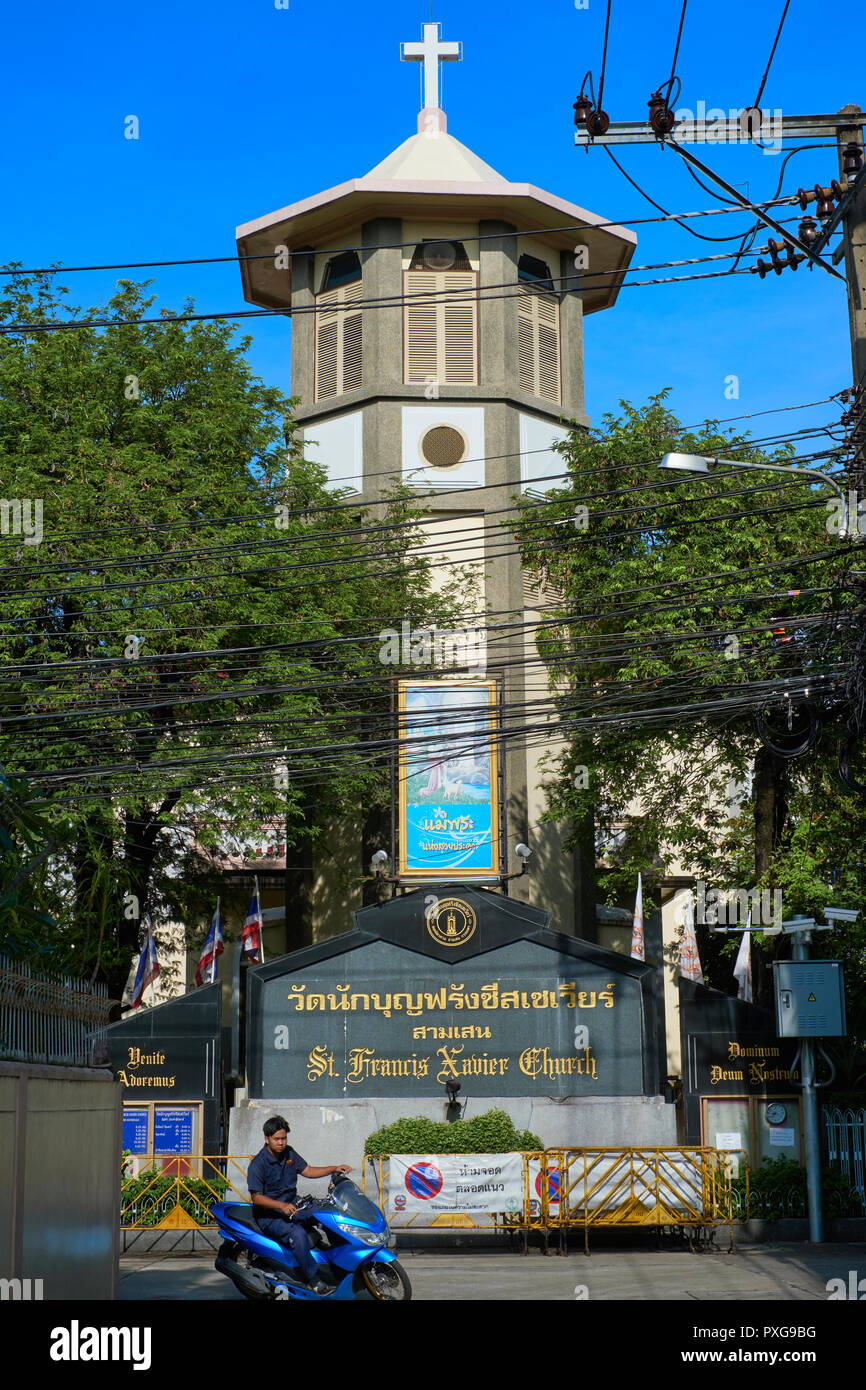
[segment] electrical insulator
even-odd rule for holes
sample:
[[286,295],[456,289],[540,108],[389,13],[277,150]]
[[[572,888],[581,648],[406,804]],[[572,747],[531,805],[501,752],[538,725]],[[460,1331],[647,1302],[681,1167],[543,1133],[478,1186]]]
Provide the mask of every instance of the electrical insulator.
[[652,93],[648,104],[649,108],[649,123],[656,134],[661,135],[669,134],[673,129],[676,123],[675,115],[670,109],[665,98],[661,94],[660,89]]
[[786,256],[781,256],[782,245],[769,238],[768,249],[772,258],[771,263],[765,262],[759,258],[754,268],[762,281],[772,269],[779,276],[786,267],[796,270],[800,262],[807,258],[795,254],[789,243],[785,248]]
[[[848,191],[848,182],[840,183],[833,179],[829,187],[823,187],[817,183],[811,190],[800,188],[796,191],[801,210],[806,211],[809,204],[814,201],[819,204],[818,213],[819,217],[827,217],[833,210],[833,200],[840,200],[843,194]],[[822,206],[826,208],[829,207],[829,211],[821,211]]]
[[798,233],[799,239],[805,246],[813,241],[818,234],[817,224],[813,218],[810,216],[802,219],[799,225]]
[[823,188],[816,183],[814,190],[814,195],[818,205],[816,209],[817,215],[819,219],[824,220],[831,216],[833,212],[832,190]]
[[784,268],[784,262],[780,255],[781,247],[781,243],[777,243],[772,239],[768,239],[768,249],[771,256],[773,269],[777,275],[781,275]]
[[853,141],[846,144],[843,154],[843,171],[845,175],[857,174],[862,166],[863,158],[863,149],[858,143]]
[[608,114],[600,109],[589,112],[586,118],[586,127],[589,134],[594,135],[604,135],[608,129],[610,124],[610,120]]
[[738,124],[742,135],[747,139],[759,138],[761,134],[763,121],[763,112],[760,107],[751,107],[743,109],[740,113]]
[[576,126],[586,125],[587,115],[592,109],[592,102],[588,96],[582,91],[574,104],[574,122]]

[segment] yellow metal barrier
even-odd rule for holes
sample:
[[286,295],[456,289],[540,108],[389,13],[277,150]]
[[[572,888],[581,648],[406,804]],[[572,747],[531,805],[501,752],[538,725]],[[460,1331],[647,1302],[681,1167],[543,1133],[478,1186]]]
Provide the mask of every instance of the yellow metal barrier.
[[608,1147],[546,1150],[542,1153],[524,1154],[524,1207],[522,1212],[496,1218],[501,1229],[524,1232],[524,1246],[531,1230],[542,1233],[546,1246],[550,1231],[558,1231],[562,1247],[567,1230],[583,1228],[588,1251],[590,1229],[606,1227],[678,1228],[690,1231],[728,1225],[731,1233],[735,1216],[732,1184],[735,1176],[732,1160],[742,1154],[746,1179],[746,1210],[748,1214],[748,1166],[744,1151],[732,1152],[697,1146],[655,1148],[630,1148]]
[[124,1167],[144,1165],[136,1174],[124,1173],[121,1200],[121,1230],[198,1229],[213,1228],[215,1224],[210,1215],[211,1202],[235,1199],[244,1203],[249,1201],[245,1178],[252,1156],[157,1155],[137,1156],[125,1159]]

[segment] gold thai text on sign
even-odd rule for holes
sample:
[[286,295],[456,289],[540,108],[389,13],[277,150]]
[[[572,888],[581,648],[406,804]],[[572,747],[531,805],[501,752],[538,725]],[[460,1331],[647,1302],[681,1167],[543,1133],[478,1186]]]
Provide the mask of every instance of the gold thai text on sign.
[[332,993],[308,992],[306,984],[293,984],[287,997],[297,1011],[330,1013],[347,1011],[378,1012],[388,1019],[394,1013],[404,1012],[410,1017],[421,1017],[424,1013],[451,1009],[475,1011],[578,1009],[613,1008],[615,984],[609,981],[603,991],[579,990],[575,981],[564,981],[539,990],[501,990],[498,981],[485,984],[478,989],[467,991],[463,983],[443,987],[434,992],[398,993],[365,993],[353,991],[350,984],[337,985]]

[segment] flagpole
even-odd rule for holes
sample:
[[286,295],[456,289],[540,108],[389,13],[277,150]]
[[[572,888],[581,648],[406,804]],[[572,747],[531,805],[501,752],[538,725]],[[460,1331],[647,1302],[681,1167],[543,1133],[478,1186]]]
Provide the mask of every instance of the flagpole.
[[259,929],[259,963],[263,963],[264,959],[263,950],[263,921],[260,891],[257,876],[254,876],[256,899],[258,911]]
[[221,929],[220,918],[220,904],[221,900],[218,895],[216,917],[217,927],[214,934],[213,951],[211,966],[212,972],[211,984],[216,980],[217,954],[217,932]]
[[153,948],[152,925],[149,917],[147,930],[148,934],[147,941],[148,956],[147,957],[150,976],[151,998],[151,1008],[155,1007],[155,982],[154,973],[152,967]]

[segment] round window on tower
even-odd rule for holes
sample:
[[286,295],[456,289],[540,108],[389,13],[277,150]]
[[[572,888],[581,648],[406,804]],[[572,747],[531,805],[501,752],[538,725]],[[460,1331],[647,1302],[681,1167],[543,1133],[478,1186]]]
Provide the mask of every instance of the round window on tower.
[[426,243],[424,247],[423,256],[426,266],[435,271],[442,271],[452,269],[457,259],[457,249],[452,242],[439,241]]
[[450,425],[437,425],[425,431],[419,442],[419,450],[422,458],[429,466],[440,469],[449,469],[457,467],[464,462],[468,451],[468,439],[462,430]]

